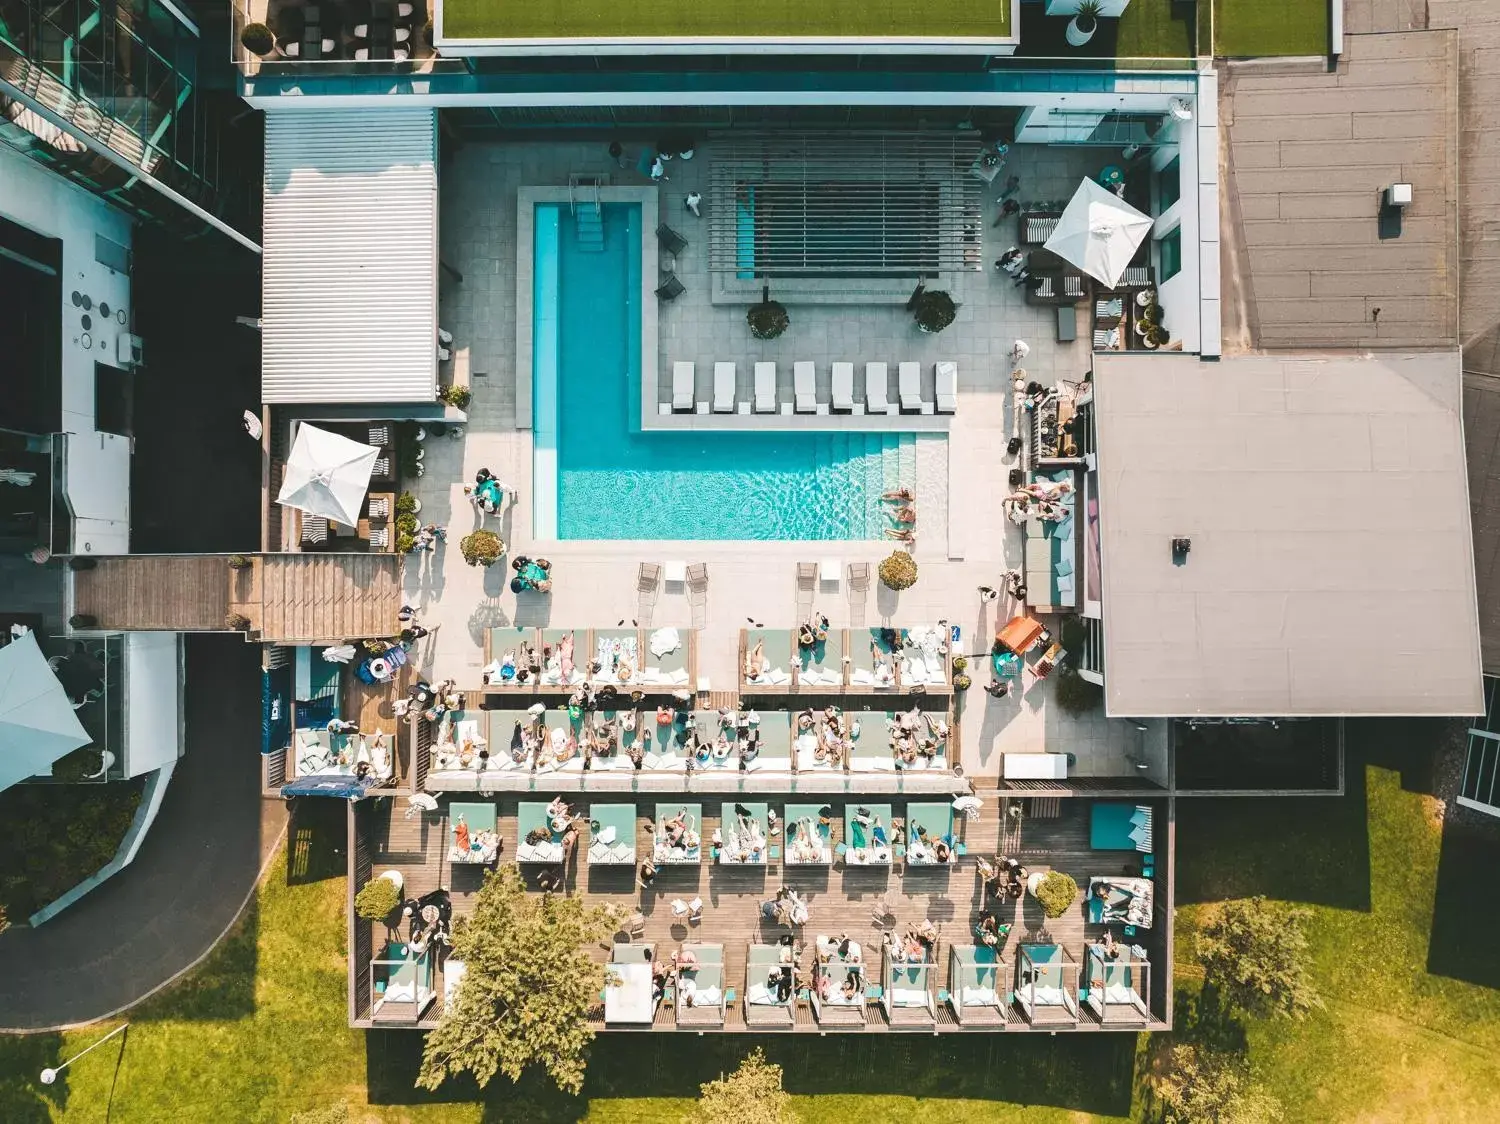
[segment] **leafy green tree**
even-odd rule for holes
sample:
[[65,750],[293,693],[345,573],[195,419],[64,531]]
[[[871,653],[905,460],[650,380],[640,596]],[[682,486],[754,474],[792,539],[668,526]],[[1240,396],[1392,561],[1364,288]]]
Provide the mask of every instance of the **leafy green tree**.
[[791,1108],[791,1099],[782,1086],[782,1067],[767,1061],[762,1050],[757,1048],[743,1060],[734,1072],[702,1085],[700,1099],[688,1117],[688,1124],[796,1124],[797,1118]]
[[593,961],[588,949],[612,933],[617,918],[609,908],[588,905],[580,898],[528,893],[516,867],[508,865],[488,874],[476,898],[473,914],[455,927],[451,956],[466,963],[466,975],[454,999],[426,1040],[417,1086],[433,1091],[448,1077],[468,1072],[482,1088],[498,1073],[516,1082],[528,1068],[540,1064],[559,1087],[573,1094],[582,1088],[588,1047],[595,1035],[587,1020],[605,982],[604,966]]
[[1200,1046],[1185,1044],[1172,1047],[1167,1063],[1151,1082],[1162,1124],[1277,1124],[1285,1118],[1280,1102],[1253,1082],[1242,1059],[1236,1055],[1214,1051]]
[[1308,972],[1308,944],[1302,925],[1309,913],[1258,897],[1227,903],[1197,939],[1197,954],[1208,982],[1230,1004],[1254,1016],[1278,1016],[1300,1019],[1323,1005]]

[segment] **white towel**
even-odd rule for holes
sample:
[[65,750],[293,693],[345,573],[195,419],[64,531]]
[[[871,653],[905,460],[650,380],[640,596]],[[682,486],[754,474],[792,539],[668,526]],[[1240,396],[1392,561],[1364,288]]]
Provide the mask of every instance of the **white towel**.
[[652,632],[649,642],[649,650],[654,657],[659,658],[678,649],[681,643],[677,628],[665,627]]

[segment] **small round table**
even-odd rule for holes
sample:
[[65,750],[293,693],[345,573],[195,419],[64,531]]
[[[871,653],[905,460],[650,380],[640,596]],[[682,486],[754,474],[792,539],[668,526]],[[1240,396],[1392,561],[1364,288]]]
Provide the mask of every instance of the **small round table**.
[[1119,166],[1111,164],[1104,167],[1100,172],[1097,178],[1099,185],[1112,189],[1124,183],[1124,172]]

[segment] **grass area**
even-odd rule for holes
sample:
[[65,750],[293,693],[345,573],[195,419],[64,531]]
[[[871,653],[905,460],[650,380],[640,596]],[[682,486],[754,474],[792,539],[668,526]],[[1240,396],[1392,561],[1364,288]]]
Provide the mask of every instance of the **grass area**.
[[1132,0],[1119,20],[1115,56],[1122,59],[1141,58],[1192,58],[1197,54],[1193,44],[1194,20],[1189,16],[1175,14],[1172,0]]
[[504,0],[445,0],[441,7],[444,37],[459,39],[538,38],[585,39],[611,38],[788,37],[942,37],[1005,38],[1011,34],[1010,0],[985,0],[979,4],[953,0],[931,0],[926,5],[909,0],[723,0],[707,4],[694,0],[633,0],[628,4],[581,3],[577,0],[539,0],[521,5]]
[[[37,909],[52,902],[109,863],[128,830],[141,797],[142,781],[122,781],[103,784],[17,785],[0,793],[0,904],[13,922],[22,921]],[[92,765],[97,768],[97,750],[84,750],[93,756]]]
[[1214,0],[1214,55],[1219,56],[1286,56],[1327,54],[1329,47],[1329,0]]

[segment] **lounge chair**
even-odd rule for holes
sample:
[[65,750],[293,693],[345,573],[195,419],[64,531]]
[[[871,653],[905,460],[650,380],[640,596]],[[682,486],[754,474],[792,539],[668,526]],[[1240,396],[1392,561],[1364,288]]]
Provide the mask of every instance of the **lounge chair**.
[[695,407],[694,401],[695,387],[695,364],[690,361],[676,361],[673,366],[673,392],[672,407],[674,411],[692,412]]
[[936,413],[955,413],[957,408],[957,363],[952,361],[941,361],[935,364]]
[[849,564],[847,585],[851,624],[856,627],[863,626],[865,622],[867,598],[870,586],[870,564],[865,562]]
[[685,292],[685,288],[675,274],[670,274],[658,287],[655,291],[655,295],[660,299],[666,301],[673,300]]
[[853,364],[849,362],[833,362],[832,367],[832,397],[831,406],[834,411],[854,412],[854,371]]
[[708,572],[706,563],[695,563],[687,567],[686,581],[692,617],[692,627],[696,630],[702,630],[706,625],[706,611],[708,591]]
[[735,409],[735,398],[737,378],[736,363],[727,361],[715,362],[714,373],[714,394],[712,410],[716,413],[732,413]]
[[657,563],[641,563],[638,572],[638,621],[641,628],[650,627],[655,605],[658,597],[661,565]]
[[817,411],[814,362],[806,361],[799,361],[794,364],[794,379],[795,411],[801,413],[813,413]]
[[754,364],[754,410],[758,413],[775,413],[777,409],[776,366],[774,362],[761,361]]
[[688,247],[689,243],[687,239],[668,225],[664,223],[659,225],[656,232],[660,248],[675,257],[681,255]]
[[898,383],[900,408],[901,412],[920,413],[923,407],[920,390],[920,364],[916,362],[901,362],[898,366]]
[[867,362],[866,367],[866,407],[869,414],[893,414],[897,412],[897,408],[887,400],[888,382],[888,365],[883,362]]
[[796,601],[798,622],[804,622],[811,616],[813,601],[816,594],[818,575],[818,564],[814,562],[797,563],[796,578]]

